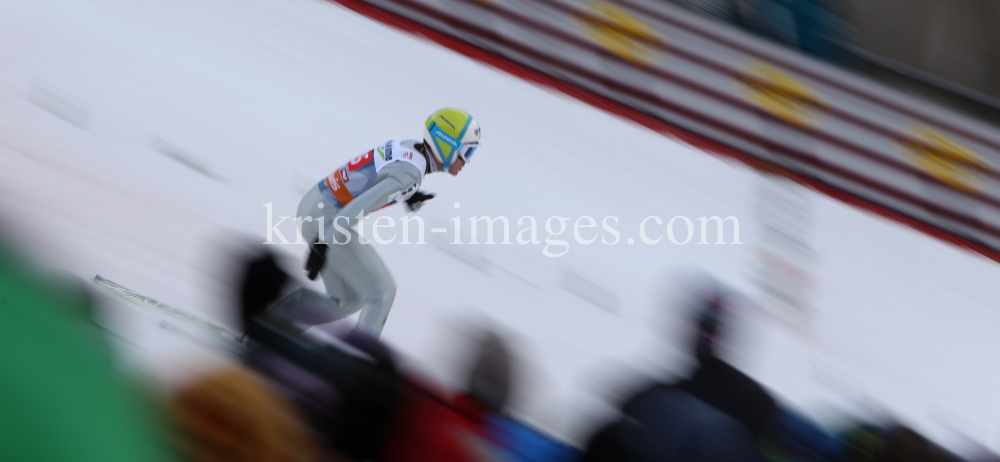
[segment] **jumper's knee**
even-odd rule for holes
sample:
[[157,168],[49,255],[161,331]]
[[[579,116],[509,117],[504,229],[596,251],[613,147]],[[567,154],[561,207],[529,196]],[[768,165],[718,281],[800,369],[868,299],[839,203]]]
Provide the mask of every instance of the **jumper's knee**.
[[396,294],[396,286],[393,280],[386,281],[381,281],[370,288],[369,297],[368,295],[369,300],[377,300],[379,305],[385,306],[387,305],[391,305]]

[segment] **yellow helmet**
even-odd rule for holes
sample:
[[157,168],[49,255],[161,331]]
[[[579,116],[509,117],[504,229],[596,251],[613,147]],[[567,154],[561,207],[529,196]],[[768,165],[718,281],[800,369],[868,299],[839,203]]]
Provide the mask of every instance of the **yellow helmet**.
[[480,133],[480,127],[477,121],[465,111],[453,108],[445,108],[432,113],[427,119],[425,123],[424,141],[427,148],[442,164],[445,170],[455,161],[456,157],[468,162],[479,145]]

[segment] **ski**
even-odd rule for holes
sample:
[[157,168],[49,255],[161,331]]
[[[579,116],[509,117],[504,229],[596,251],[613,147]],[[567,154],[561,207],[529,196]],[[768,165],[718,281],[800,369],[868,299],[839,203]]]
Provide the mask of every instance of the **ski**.
[[178,309],[169,306],[101,276],[97,274],[93,280],[94,284],[152,311],[168,316],[183,323],[203,330],[229,341],[245,345],[246,341],[242,336],[215,324]]

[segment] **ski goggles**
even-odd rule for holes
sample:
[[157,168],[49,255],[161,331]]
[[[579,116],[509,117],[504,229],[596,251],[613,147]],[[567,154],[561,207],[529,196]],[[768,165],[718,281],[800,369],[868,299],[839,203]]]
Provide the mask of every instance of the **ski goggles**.
[[469,162],[472,156],[478,147],[478,142],[474,142],[470,143],[464,143],[458,151],[457,154],[459,158],[466,162]]

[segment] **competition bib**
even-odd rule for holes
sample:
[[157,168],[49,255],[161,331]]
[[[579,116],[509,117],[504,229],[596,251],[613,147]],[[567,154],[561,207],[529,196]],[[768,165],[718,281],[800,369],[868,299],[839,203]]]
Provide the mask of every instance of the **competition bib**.
[[[318,186],[322,194],[338,208],[341,208],[375,185],[378,173],[384,166],[394,162],[407,162],[419,169],[422,180],[426,167],[426,160],[424,156],[402,145],[407,139],[399,139],[390,141],[353,159],[343,166],[334,171],[321,181]],[[413,194],[415,188],[411,188],[402,192],[394,199],[401,202]]]

